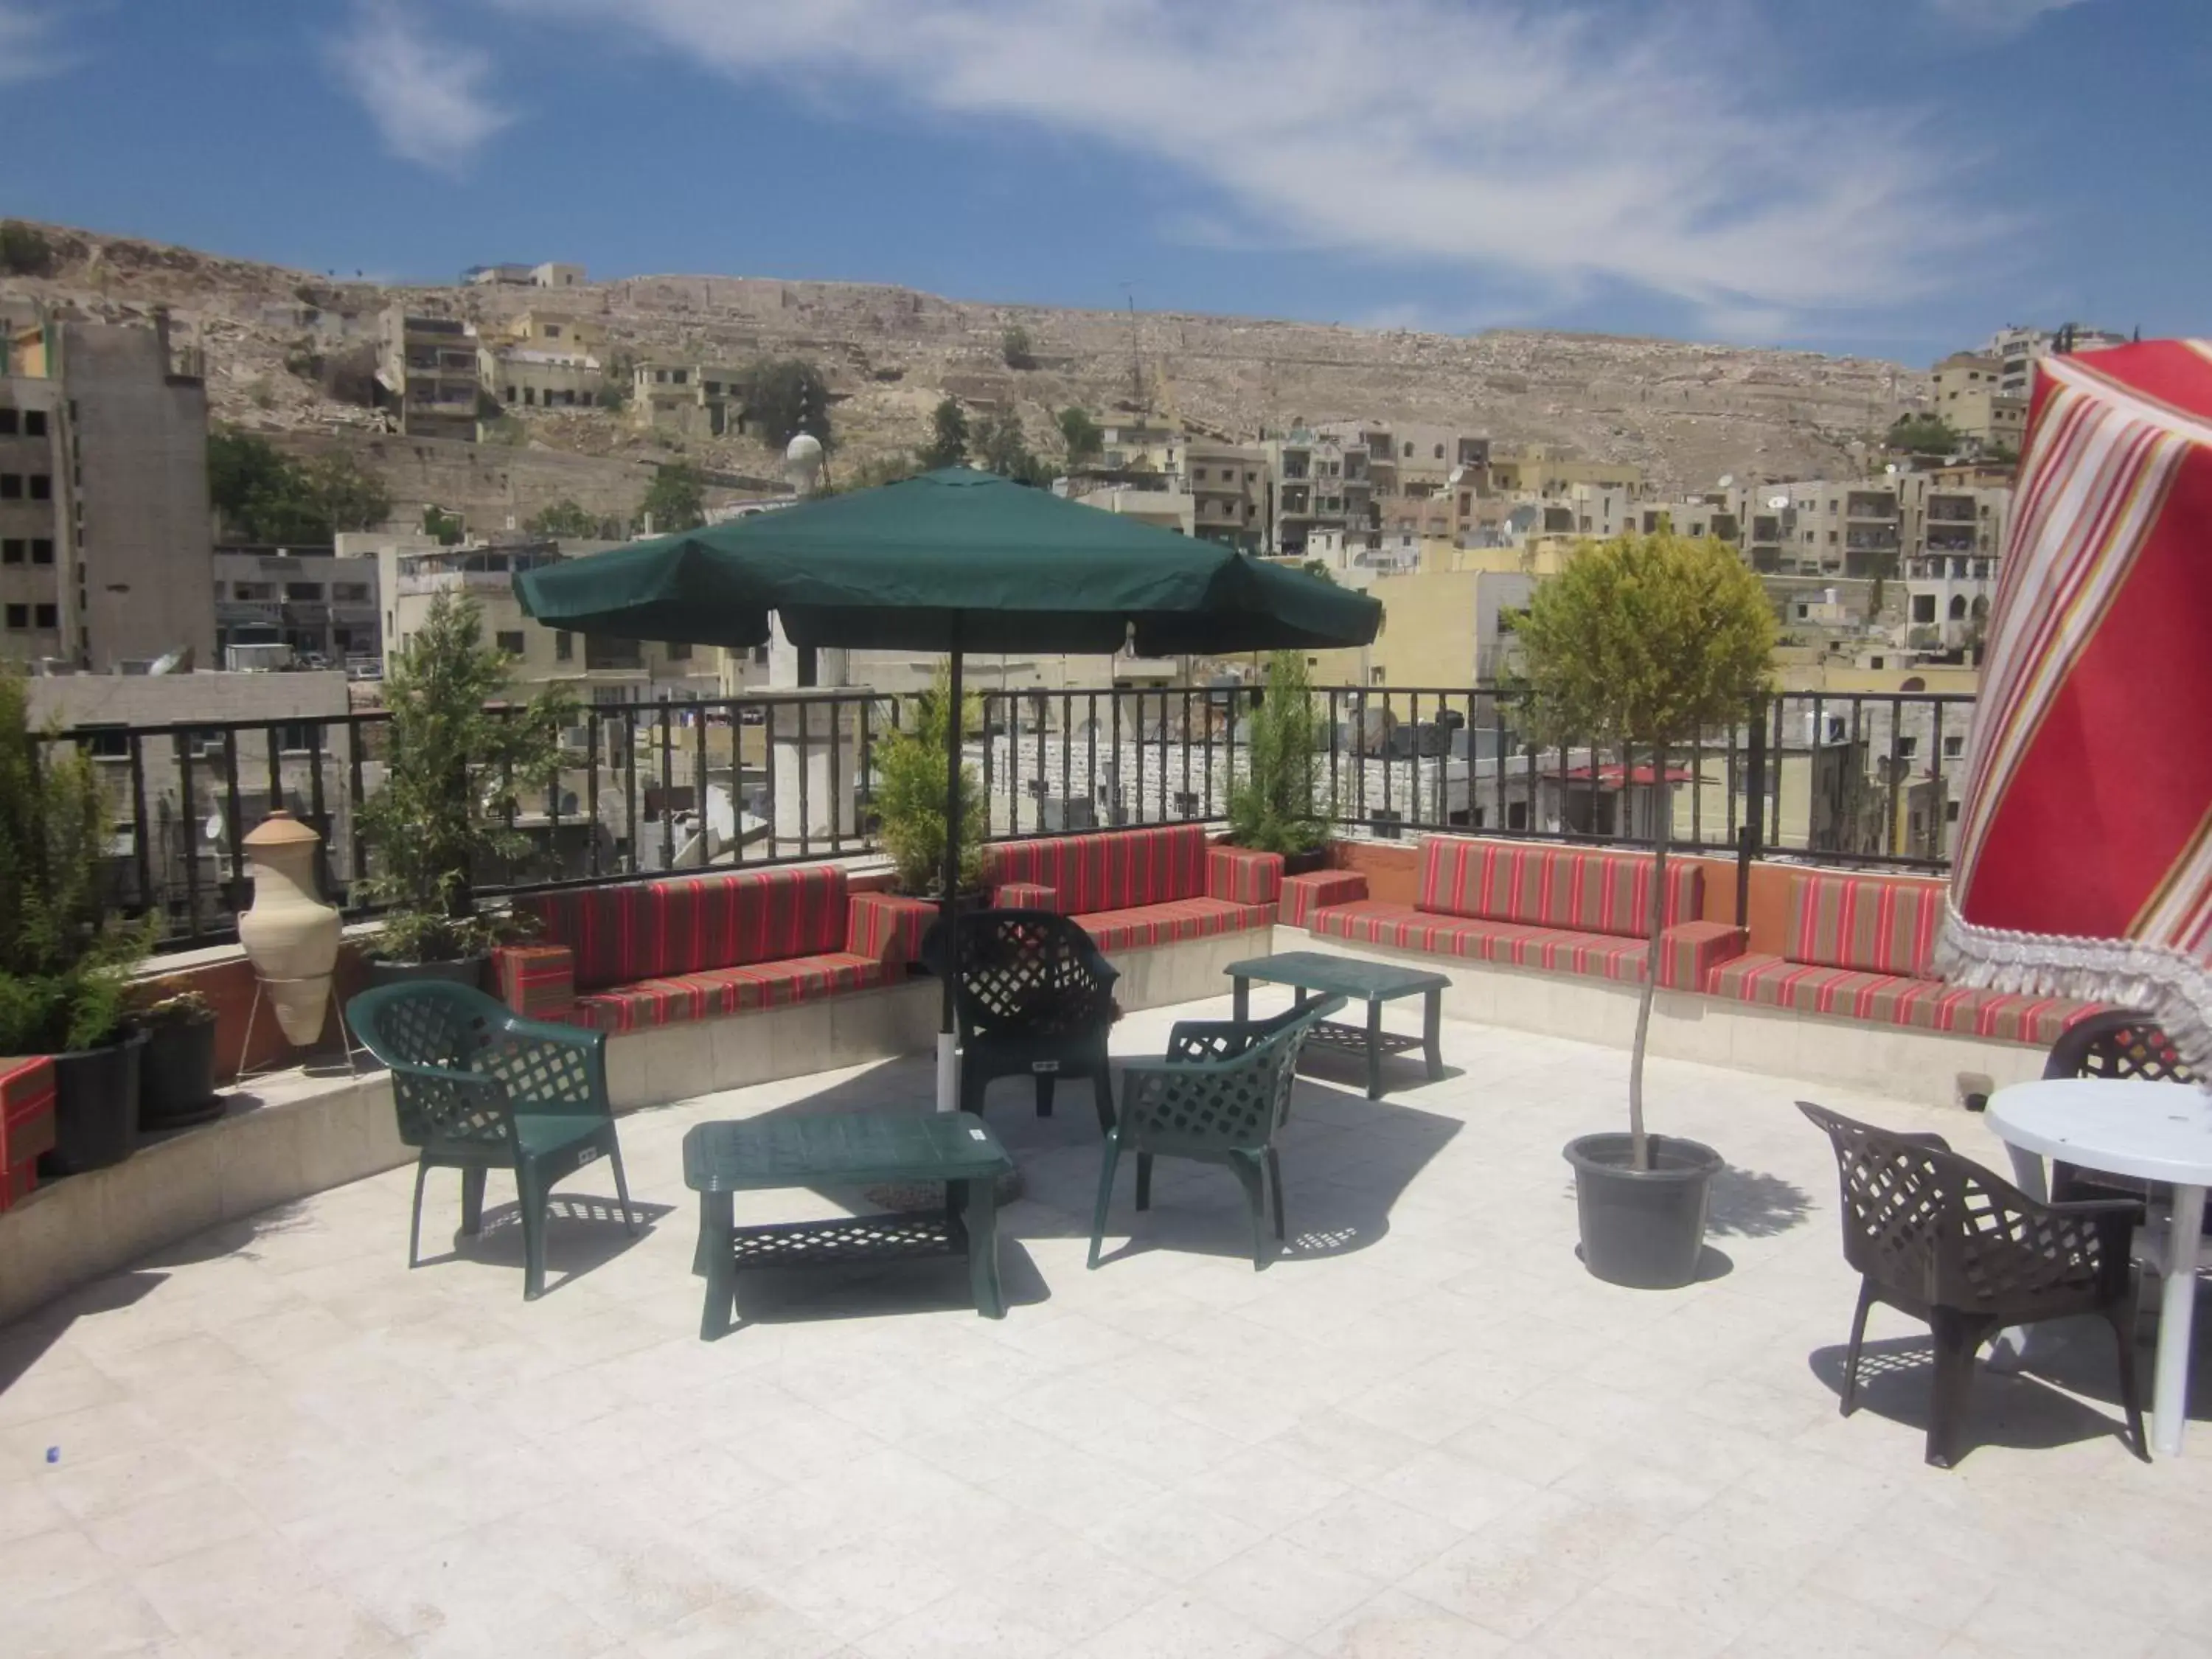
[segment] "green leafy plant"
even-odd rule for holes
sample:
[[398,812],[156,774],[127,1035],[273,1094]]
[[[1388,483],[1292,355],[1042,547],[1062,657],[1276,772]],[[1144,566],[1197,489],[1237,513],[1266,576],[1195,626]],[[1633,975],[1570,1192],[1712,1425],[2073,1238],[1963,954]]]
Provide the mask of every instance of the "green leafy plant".
[[1894,452],[1929,455],[1951,455],[1963,448],[1963,441],[1956,431],[1940,416],[1930,415],[1901,415],[1887,431],[1884,441],[1887,447]]
[[381,523],[391,514],[392,499],[380,477],[349,455],[332,453],[302,459],[284,454],[264,437],[229,428],[217,428],[209,434],[208,475],[211,502],[234,532],[250,542],[302,544],[328,543],[337,533],[365,530]]
[[967,459],[969,446],[969,426],[965,412],[957,399],[948,395],[933,410],[931,439],[916,453],[922,469],[933,470],[959,465]]
[[[913,720],[878,738],[873,750],[878,840],[892,860],[899,888],[908,894],[936,894],[941,888],[945,846],[947,791],[947,728],[951,702],[949,665],[939,665],[933,688],[915,697]],[[975,768],[963,764],[961,770],[961,813],[960,886],[965,891],[979,883],[987,826],[981,787]],[[981,727],[981,698],[969,694],[962,697],[961,727],[963,738]]]
[[422,532],[447,547],[459,544],[465,532],[465,522],[459,514],[448,513],[433,504],[424,507],[422,521]]
[[1025,328],[1017,325],[1004,328],[1001,336],[1001,356],[1006,367],[1016,371],[1024,371],[1035,368],[1036,365],[1030,335]]
[[526,530],[533,536],[556,538],[615,538],[602,537],[606,525],[572,499],[564,498],[540,510],[526,522]]
[[575,721],[574,702],[564,692],[549,690],[522,708],[500,707],[509,692],[510,660],[485,641],[480,610],[473,599],[441,592],[434,598],[422,625],[394,655],[384,684],[390,748],[386,782],[360,809],[361,823],[374,851],[373,872],[360,884],[362,897],[391,909],[374,951],[394,961],[456,960],[479,954],[514,925],[505,917],[478,915],[471,888],[475,872],[489,860],[519,859],[532,850],[528,837],[507,827],[520,787],[549,783],[556,775],[562,730]]
[[20,673],[0,667],[0,1054],[53,1054],[95,1047],[112,1040],[120,1028],[130,969],[151,947],[152,927],[121,927],[108,915],[104,891],[108,814],[89,755],[70,744],[39,741],[30,726],[27,687]]
[[1669,754],[1701,732],[1741,720],[1766,684],[1777,629],[1760,581],[1724,543],[1662,534],[1621,537],[1586,547],[1570,559],[1559,575],[1539,585],[1518,629],[1532,728],[1544,743],[1620,744],[1646,751],[1655,845],[1649,952],[1632,1048],[1629,1104],[1634,1166],[1650,1168],[1643,1109],[1643,1082],[1650,1017],[1660,969],[1672,792],[1666,780]]
[[659,465],[640,508],[641,514],[650,518],[655,534],[669,534],[696,528],[704,524],[703,478],[696,468],[687,463],[677,462]]
[[41,231],[18,220],[0,221],[0,274],[38,277],[52,276],[57,264],[52,245]]
[[780,449],[802,431],[811,434],[828,450],[833,447],[829,390],[822,373],[812,364],[800,358],[763,360],[749,366],[734,386],[747,424],[769,443]]
[[1084,409],[1070,406],[1060,410],[1055,421],[1065,448],[1066,464],[1072,468],[1097,459],[1103,451],[1103,433],[1099,425]]
[[1316,766],[1316,752],[1326,740],[1325,724],[1315,711],[1305,658],[1296,651],[1279,651],[1268,661],[1265,694],[1248,722],[1247,770],[1229,791],[1228,812],[1232,839],[1241,847],[1288,854],[1307,853],[1322,845],[1328,836],[1325,780]]

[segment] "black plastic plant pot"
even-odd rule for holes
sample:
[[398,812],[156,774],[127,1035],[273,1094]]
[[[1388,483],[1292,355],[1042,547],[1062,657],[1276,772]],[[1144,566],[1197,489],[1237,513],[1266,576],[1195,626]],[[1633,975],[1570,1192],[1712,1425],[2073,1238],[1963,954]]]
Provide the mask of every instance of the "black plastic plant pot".
[[1702,1252],[1711,1178],[1725,1165],[1721,1155],[1699,1142],[1650,1135],[1650,1169],[1633,1168],[1632,1136],[1623,1132],[1583,1136],[1567,1145],[1563,1154],[1575,1171],[1583,1258],[1590,1273],[1608,1282],[1640,1289],[1677,1289],[1695,1279]]
[[1287,876],[1317,872],[1328,867],[1328,850],[1326,846],[1304,852],[1284,854],[1284,873]]
[[40,1177],[57,1177],[79,1174],[119,1163],[130,1156],[137,1146],[140,1063],[147,1036],[136,1030],[127,1036],[99,1048],[53,1056],[55,1146],[39,1156],[38,1167]]
[[210,1121],[224,1109],[215,1087],[216,1023],[212,1018],[149,1026],[139,1065],[139,1129],[143,1133],[168,1130]]
[[367,985],[371,988],[428,981],[459,984],[471,989],[483,990],[489,957],[478,956],[458,959],[415,963],[371,957],[365,964]]

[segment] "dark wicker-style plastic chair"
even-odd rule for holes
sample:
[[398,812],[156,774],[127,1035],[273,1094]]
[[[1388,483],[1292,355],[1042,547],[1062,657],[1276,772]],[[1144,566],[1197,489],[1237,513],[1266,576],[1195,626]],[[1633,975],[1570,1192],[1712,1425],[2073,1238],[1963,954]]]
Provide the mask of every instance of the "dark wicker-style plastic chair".
[[[2067,1030],[2050,1050],[2043,1074],[2045,1079],[2095,1078],[2106,1079],[2191,1082],[2198,1080],[2160,1028],[2148,1016],[2133,1011],[2112,1010],[2091,1015]],[[2050,1187],[2052,1199],[2063,1201],[2116,1196],[2170,1204],[2171,1188],[2107,1172],[2086,1170],[2054,1159],[2050,1166]]]
[[2118,1350],[2120,1391],[2133,1449],[2147,1460],[2132,1344],[2134,1279],[2128,1244],[2140,1207],[2130,1200],[2046,1204],[2031,1199],[1987,1170],[1950,1151],[1940,1136],[1888,1132],[1801,1101],[1799,1109],[1830,1137],[1838,1163],[1844,1255],[1863,1278],[1846,1358],[1840,1405],[1846,1416],[1855,1408],[1860,1354],[1869,1310],[1878,1300],[1930,1324],[1936,1358],[1925,1461],[1948,1468],[1958,1457],[1977,1352],[2002,1328],[2091,1313],[2106,1320]]
[[[959,930],[955,1006],[961,1042],[960,1109],[981,1115],[988,1083],[1010,1075],[1033,1079],[1038,1116],[1051,1115],[1057,1081],[1088,1078],[1103,1131],[1114,1123],[1113,1087],[1108,1057],[1110,1029],[1118,1014],[1112,991],[1118,974],[1083,928],[1066,916],[1046,910],[1004,908],[969,912],[954,919]],[[924,959],[941,974],[944,939],[940,923],[924,943]]]
[[417,981],[373,988],[350,1000],[346,1016],[364,1043],[390,1070],[400,1139],[420,1151],[410,1220],[409,1266],[416,1266],[424,1180],[431,1168],[459,1168],[463,1179],[463,1234],[480,1233],[486,1175],[494,1166],[514,1170],[526,1253],[526,1299],[536,1299],[544,1291],[544,1231],[550,1192],[556,1182],[603,1156],[610,1160],[626,1231],[635,1230],[606,1083],[604,1033],[527,1020],[481,992],[447,982]]
[[1284,1203],[1277,1139],[1288,1115],[1299,1053],[1316,1024],[1344,1006],[1345,998],[1331,995],[1264,1021],[1182,1022],[1173,1026],[1164,1060],[1124,1066],[1120,1121],[1106,1133],[1088,1261],[1097,1267],[1119,1156],[1125,1150],[1137,1154],[1136,1209],[1149,1208],[1152,1159],[1162,1155],[1220,1164],[1229,1169],[1244,1188],[1252,1217],[1255,1269],[1264,1268],[1267,1259],[1267,1187],[1272,1182],[1273,1231],[1278,1242],[1285,1237]]

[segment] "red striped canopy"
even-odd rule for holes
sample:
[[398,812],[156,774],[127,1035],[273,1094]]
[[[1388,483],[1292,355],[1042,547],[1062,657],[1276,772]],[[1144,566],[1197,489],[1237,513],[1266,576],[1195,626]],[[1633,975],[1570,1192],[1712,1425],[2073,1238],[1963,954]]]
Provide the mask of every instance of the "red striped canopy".
[[2045,360],[2038,368],[2008,538],[1990,620],[1940,965],[1957,982],[2105,1000],[2151,1010],[2200,1075],[2212,1066],[2212,342],[2162,341]]

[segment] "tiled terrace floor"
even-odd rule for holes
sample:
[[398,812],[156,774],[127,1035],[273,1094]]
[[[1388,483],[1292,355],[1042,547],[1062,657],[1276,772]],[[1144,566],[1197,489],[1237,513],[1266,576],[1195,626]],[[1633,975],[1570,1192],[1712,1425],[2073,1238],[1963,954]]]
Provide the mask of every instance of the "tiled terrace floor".
[[[2140,1466],[2114,1437],[2108,1351],[2089,1340],[2060,1352],[2055,1381],[1984,1376],[1975,1397],[1979,1448],[1948,1474],[1921,1464],[1923,1337],[1878,1312],[1866,1409],[1843,1421],[1834,1395],[1854,1284],[1839,1261],[1827,1146],[1790,1108],[1792,1085],[1684,1064],[1654,1064],[1654,1119],[1729,1152],[1708,1279],[1674,1295],[1608,1289],[1580,1270],[1562,1141],[1616,1120],[1626,1060],[1616,1052],[1459,1024],[1444,1038],[1454,1076],[1370,1103],[1330,1074],[1303,1083],[1286,1162],[1295,1249],[1261,1274],[1249,1266],[1241,1200],[1224,1174],[1162,1166],[1154,1210],[1097,1273],[1082,1264],[1097,1130],[1079,1087],[1042,1123],[1008,1090],[992,1115],[1026,1170],[1030,1195],[1006,1214],[1009,1318],[975,1317],[957,1263],[756,1283],[757,1323],[704,1346],[677,1144],[691,1122],[793,1104],[921,1103],[929,1084],[922,1060],[738,1091],[623,1121],[634,1190],[666,1212],[629,1249],[610,1224],[556,1223],[551,1257],[575,1275],[526,1306],[514,1227],[410,1273],[404,1267],[409,1172],[393,1172],[191,1243],[1,1334],[0,1653],[31,1656],[738,1655],[751,1659],[1090,1655],[1103,1659],[1754,1654],[2212,1655],[2212,1430],[2184,1462]],[[1917,1127],[1940,1115],[1828,1091],[1842,1110]],[[453,1176],[434,1180],[424,1237],[439,1249],[458,1215]],[[1128,1019],[1116,1050],[1156,1052],[1170,1014]],[[1939,1126],[1966,1151],[1998,1158],[1979,1123],[1952,1113]],[[1132,1223],[1127,1169],[1115,1221]]]

